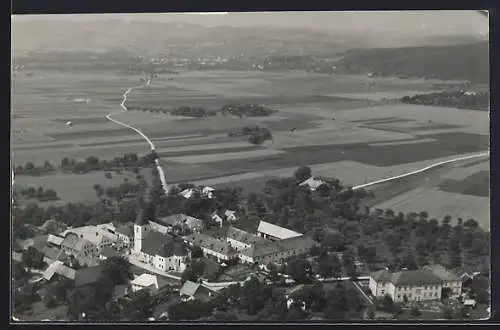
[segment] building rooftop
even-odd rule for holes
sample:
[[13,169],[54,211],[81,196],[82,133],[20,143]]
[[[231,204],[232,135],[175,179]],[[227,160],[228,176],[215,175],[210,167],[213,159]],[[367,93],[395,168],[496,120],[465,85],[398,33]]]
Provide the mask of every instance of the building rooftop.
[[126,236],[129,237],[133,237],[134,234],[133,223],[129,222],[125,224],[118,224],[115,228],[115,232]]
[[267,241],[264,243],[258,243],[242,251],[242,254],[253,258],[266,256],[285,251],[300,249],[309,250],[315,243],[315,241],[309,237],[305,236],[296,236],[298,237],[293,237],[276,241]]
[[194,229],[199,230],[203,228],[204,224],[203,220],[199,219],[183,214],[174,214],[176,215],[172,215],[158,219],[157,222],[164,225],[169,226],[176,226],[174,225],[186,226],[192,229]]
[[85,243],[85,240],[77,234],[73,232],[67,232],[63,241],[61,244],[62,247],[66,247],[72,249],[76,251],[82,251],[83,248]]
[[151,274],[145,273],[132,280],[130,284],[135,285],[143,287],[148,287],[153,286],[158,289],[158,285],[157,276]]
[[266,242],[266,240],[257,236],[257,235],[252,234],[240,229],[230,226],[227,231],[226,236],[227,234],[227,238],[230,238],[243,243],[251,245],[255,244],[259,242]]
[[64,237],[57,236],[55,235],[49,234],[47,238],[47,243],[54,244],[52,245],[60,246],[62,243],[64,239]]
[[285,239],[295,237],[302,236],[302,234],[273,224],[269,223],[265,221],[260,221],[257,231],[280,239]]
[[227,256],[231,255],[235,252],[226,241],[219,240],[210,236],[203,234],[199,234],[195,233],[197,234],[192,234],[184,237],[184,239],[193,244],[198,246]]
[[443,281],[447,282],[454,281],[458,281],[460,280],[458,276],[445,268],[441,265],[435,264],[437,265],[428,265],[423,267],[423,269],[431,271],[432,273],[438,277]]
[[428,270],[422,269],[417,270],[405,270],[393,273],[386,270],[382,270],[369,274],[373,279],[378,282],[390,282],[396,286],[409,285],[426,285],[441,284],[442,280],[432,272]]
[[95,245],[101,244],[104,238],[114,241],[118,238],[115,235],[108,231],[94,226],[84,226],[82,227],[72,228],[67,230],[64,232],[67,236],[68,233],[73,233],[77,235],[82,239],[90,242]]
[[201,284],[190,281],[186,281],[179,291],[180,295],[186,295],[191,297],[195,295],[196,293],[196,292],[201,285]]

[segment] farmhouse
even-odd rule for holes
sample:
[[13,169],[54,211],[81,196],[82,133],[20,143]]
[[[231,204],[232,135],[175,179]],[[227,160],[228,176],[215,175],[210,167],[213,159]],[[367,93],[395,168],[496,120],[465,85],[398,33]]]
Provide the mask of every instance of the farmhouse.
[[311,191],[315,191],[321,186],[326,183],[325,181],[312,177],[300,183],[299,186],[306,187],[308,187]]
[[179,294],[182,301],[198,300],[205,301],[209,300],[212,296],[213,292],[208,288],[200,283],[196,283],[191,281],[186,281],[179,291]]
[[219,227],[222,227],[223,223],[224,222],[222,217],[216,212],[215,211],[212,215],[211,219],[217,223]]
[[433,267],[416,270],[405,270],[393,273],[386,270],[381,270],[370,274],[369,286],[374,296],[378,297],[382,297],[388,294],[395,302],[412,301],[435,300],[441,299],[443,288],[452,286],[451,287],[455,296],[459,285],[457,284],[458,278],[451,276],[449,272],[445,270],[443,266]]
[[241,261],[247,263],[254,263],[256,262],[261,264],[280,263],[289,258],[300,254],[308,252],[315,243],[311,238],[302,235],[279,240],[256,244],[242,251],[239,255]]
[[103,247],[108,246],[112,246],[118,239],[116,235],[109,232],[109,231],[99,228],[95,226],[84,226],[82,227],[72,228],[65,231],[61,236],[66,237],[69,232],[76,235],[81,239],[92,244],[95,248],[96,252],[100,251]]
[[134,244],[133,253],[143,262],[148,263],[158,269],[164,271],[174,270],[180,272],[184,271],[186,267],[187,256],[187,252],[181,242],[174,241],[173,237],[163,233],[152,230],[151,225],[144,219],[142,211],[138,216],[137,222],[134,225]]
[[260,221],[257,231],[259,236],[266,239],[273,240],[279,240],[302,236],[302,234],[264,221]]
[[235,250],[240,251],[249,248],[254,245],[260,243],[267,242],[262,238],[232,226],[228,228],[226,235],[226,239],[230,246],[234,248]]
[[199,219],[183,214],[177,214],[169,216],[160,218],[155,221],[148,221],[154,230],[164,233],[171,232],[174,230],[174,227],[178,227],[182,230],[188,229],[192,232],[201,232],[204,228],[204,224],[203,220]]
[[132,288],[132,292],[136,292],[142,290],[148,290],[153,294],[158,292],[162,288],[170,284],[169,282],[160,276],[144,273],[134,279],[130,283]]
[[197,246],[201,248],[204,254],[208,257],[214,258],[218,262],[227,261],[234,258],[236,255],[236,250],[231,247],[227,241],[220,240],[210,236],[203,234],[193,234],[184,237],[184,240],[191,246]]

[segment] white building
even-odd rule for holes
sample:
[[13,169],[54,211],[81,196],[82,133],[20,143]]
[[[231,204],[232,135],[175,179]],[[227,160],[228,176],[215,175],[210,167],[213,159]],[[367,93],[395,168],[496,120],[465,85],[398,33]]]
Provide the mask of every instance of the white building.
[[260,221],[257,231],[259,236],[271,240],[278,240],[285,239],[302,236],[303,234],[281,227],[264,221]]
[[[381,297],[388,295],[392,298],[394,302],[414,301],[435,300],[441,299],[443,287],[452,286],[452,295],[460,294],[461,288],[460,280],[456,277],[451,282],[449,277],[445,280],[442,279],[442,275],[438,276],[434,271],[429,269],[409,270],[405,270],[393,273],[386,270],[378,271],[370,274],[369,286],[373,295],[377,297]],[[455,289],[458,285],[460,288]]]

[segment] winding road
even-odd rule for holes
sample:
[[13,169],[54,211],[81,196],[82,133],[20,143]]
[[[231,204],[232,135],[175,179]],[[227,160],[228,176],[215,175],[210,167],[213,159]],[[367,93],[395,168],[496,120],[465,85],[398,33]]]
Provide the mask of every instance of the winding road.
[[[476,158],[486,157],[489,156],[489,151],[486,151],[475,154],[462,156],[432,164],[423,168],[408,172],[403,174],[382,179],[356,186],[351,189],[355,190],[360,189],[396,180],[424,172],[437,167],[448,164]],[[130,129],[134,131],[142,137],[148,144],[151,151],[155,151],[155,146],[151,140],[140,130],[132,126],[113,118],[114,115],[128,111],[126,104],[128,94],[135,89],[141,88],[150,85],[152,79],[148,79],[145,84],[127,89],[124,93],[122,101],[120,105],[123,110],[106,115],[107,119],[117,124]],[[155,162],[165,194],[168,194],[168,188],[164,170],[162,168],[158,158],[155,161]]]
[[[106,115],[107,119],[117,124],[130,129],[138,133],[141,137],[145,139],[149,146],[151,151],[155,151],[155,146],[151,140],[140,130],[132,126],[122,122],[112,117],[115,115],[128,111],[126,104],[128,94],[133,90],[147,86],[151,84],[151,79],[148,79],[145,84],[138,86],[129,88],[124,92],[122,101],[120,105],[123,110]],[[163,191],[164,189],[165,194],[168,194],[168,188],[166,179],[164,171],[160,163],[158,158],[156,158],[155,163],[162,185]]]

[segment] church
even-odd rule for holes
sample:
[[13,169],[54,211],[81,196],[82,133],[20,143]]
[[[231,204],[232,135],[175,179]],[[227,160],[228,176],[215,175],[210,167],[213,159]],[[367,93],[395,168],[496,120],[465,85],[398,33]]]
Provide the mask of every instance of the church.
[[148,219],[154,219],[155,213],[155,209],[153,203],[146,202],[145,207],[141,209],[134,224],[134,243],[132,252],[139,260],[152,266],[159,270],[167,272],[170,271],[183,272],[187,266],[188,260],[188,252],[182,242],[175,241],[172,236],[153,230]]

